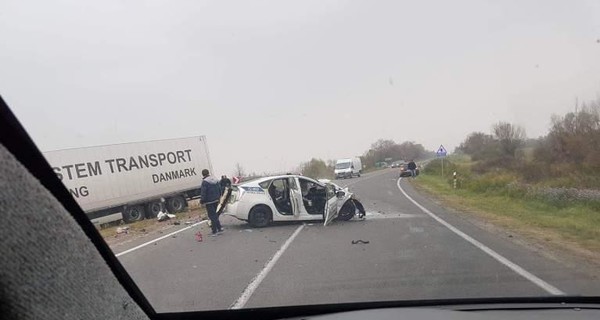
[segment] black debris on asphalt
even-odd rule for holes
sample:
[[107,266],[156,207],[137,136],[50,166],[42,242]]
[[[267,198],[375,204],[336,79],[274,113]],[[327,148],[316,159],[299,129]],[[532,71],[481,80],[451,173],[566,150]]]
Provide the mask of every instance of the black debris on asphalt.
[[363,240],[358,239],[360,240],[352,240],[352,244],[360,244],[358,243],[367,244],[371,242]]

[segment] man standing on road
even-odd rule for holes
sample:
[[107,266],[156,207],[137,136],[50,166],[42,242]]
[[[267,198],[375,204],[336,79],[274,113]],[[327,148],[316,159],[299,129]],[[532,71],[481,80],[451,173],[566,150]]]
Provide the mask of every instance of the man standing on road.
[[411,160],[408,164],[407,166],[409,171],[411,172],[411,175],[413,179],[416,178],[416,171],[417,167],[415,162],[413,161],[415,160]]
[[203,180],[201,186],[201,196],[200,203],[205,205],[211,224],[212,234],[211,236],[215,236],[222,233],[223,231],[219,220],[219,216],[216,211],[221,194],[221,190],[219,182],[216,178],[212,177],[207,169],[202,169]]
[[226,188],[230,188],[231,186],[231,181],[226,175],[222,175],[220,182],[221,194],[221,195],[225,192]]

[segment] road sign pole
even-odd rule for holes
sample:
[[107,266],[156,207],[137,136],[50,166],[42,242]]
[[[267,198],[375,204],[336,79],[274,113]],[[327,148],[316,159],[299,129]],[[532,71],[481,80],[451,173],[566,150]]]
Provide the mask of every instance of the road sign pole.
[[444,176],[444,156],[443,158],[442,156],[441,161],[442,177]]

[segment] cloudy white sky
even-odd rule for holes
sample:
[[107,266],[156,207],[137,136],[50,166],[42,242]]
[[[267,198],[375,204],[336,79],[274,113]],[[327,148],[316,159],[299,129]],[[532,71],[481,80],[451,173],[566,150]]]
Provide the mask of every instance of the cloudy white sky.
[[220,173],[231,173],[237,161],[249,171],[286,171],[313,157],[329,159],[362,154],[377,138],[415,141],[432,150],[443,144],[451,151],[470,131],[489,131],[493,123],[502,120],[523,125],[531,138],[545,134],[552,114],[561,114],[573,109],[575,102],[594,99],[600,95],[600,1],[458,1],[165,1],[16,1],[0,1],[0,92],[43,150],[202,135],[207,136],[214,168]]

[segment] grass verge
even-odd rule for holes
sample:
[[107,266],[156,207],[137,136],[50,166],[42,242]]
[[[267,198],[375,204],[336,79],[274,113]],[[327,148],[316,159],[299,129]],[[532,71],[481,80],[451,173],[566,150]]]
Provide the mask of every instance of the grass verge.
[[518,198],[490,193],[479,193],[463,189],[453,189],[442,176],[422,174],[413,184],[420,190],[433,195],[446,205],[463,212],[483,218],[488,222],[538,240],[556,244],[563,248],[578,252],[582,250],[594,253],[600,252],[600,212],[584,205],[576,205],[564,207],[557,207],[539,200]]

